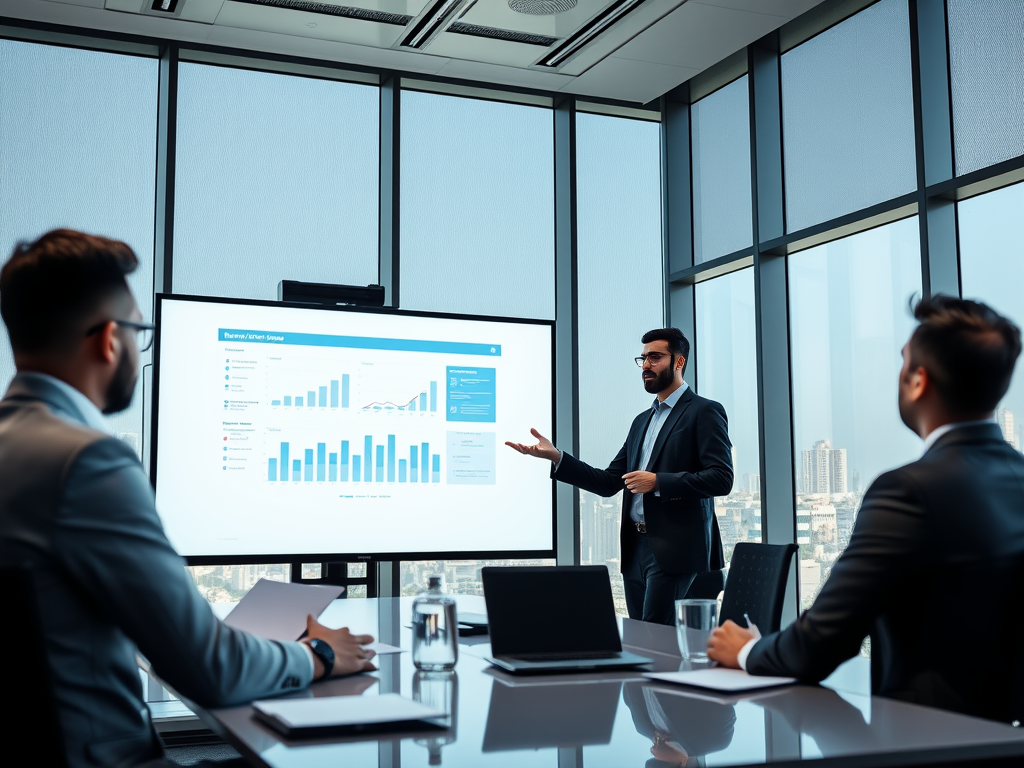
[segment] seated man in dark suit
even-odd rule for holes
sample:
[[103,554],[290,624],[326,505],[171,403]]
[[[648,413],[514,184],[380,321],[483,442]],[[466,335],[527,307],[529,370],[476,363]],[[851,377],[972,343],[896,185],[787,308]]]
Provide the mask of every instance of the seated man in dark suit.
[[25,643],[42,643],[49,664],[57,713],[69,767],[135,766],[163,755],[144,700],[135,653],[141,652],[165,681],[186,697],[204,706],[226,706],[299,688],[326,674],[346,674],[374,669],[363,646],[373,639],[323,627],[309,616],[306,642],[272,643],[220,623],[195,588],[181,560],[169,544],[156,511],[152,488],[133,450],[108,434],[103,416],[129,407],[139,370],[140,334],[152,335],[153,326],[145,324],[125,278],[139,263],[127,244],[68,230],[56,230],[29,244],[20,244],[0,272],[0,313],[8,329],[18,372],[0,403],[0,562],[32,565],[42,637],[24,636]]
[[728,621],[712,634],[708,656],[726,666],[741,667],[754,674],[794,676],[806,682],[818,682],[859,652],[864,636],[871,635],[872,693],[1002,721],[1020,718],[1024,614],[1024,457],[1004,441],[992,413],[1008,389],[1021,346],[1020,329],[982,303],[941,296],[919,302],[913,312],[920,323],[903,349],[903,364],[898,383],[898,402],[902,421],[925,441],[921,459],[880,476],[867,491],[849,543],[811,608],[786,630],[755,640],[749,631]]

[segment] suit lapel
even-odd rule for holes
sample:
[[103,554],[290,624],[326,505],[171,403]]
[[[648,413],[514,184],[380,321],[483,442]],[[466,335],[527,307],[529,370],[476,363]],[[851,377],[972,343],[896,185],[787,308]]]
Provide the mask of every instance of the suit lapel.
[[670,411],[658,434],[648,465],[642,469],[651,472],[650,468],[654,466],[665,443],[677,424],[682,415],[687,409],[691,403],[693,398],[692,389],[688,387],[686,391],[680,398],[676,404]]

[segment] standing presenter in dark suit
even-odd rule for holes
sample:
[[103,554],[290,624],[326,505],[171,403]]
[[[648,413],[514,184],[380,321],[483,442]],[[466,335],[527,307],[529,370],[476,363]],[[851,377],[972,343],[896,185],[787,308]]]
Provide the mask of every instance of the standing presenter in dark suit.
[[920,302],[914,310],[919,324],[903,349],[903,363],[898,382],[898,406],[903,423],[924,440],[922,458],[878,477],[867,490],[849,543],[810,609],[784,630],[759,639],[730,620],[712,634],[708,655],[726,667],[741,667],[753,674],[793,676],[809,683],[823,680],[842,662],[858,654],[864,637],[870,635],[872,693],[1005,722],[1024,717],[1024,457],[1005,442],[993,415],[1007,389],[1022,346],[1020,329],[984,304],[939,295]]
[[697,573],[724,568],[724,555],[712,498],[729,494],[733,484],[733,472],[726,414],[721,404],[696,395],[683,379],[690,343],[677,328],[651,330],[642,337],[643,353],[635,360],[642,370],[644,389],[656,397],[651,407],[635,417],[622,447],[606,470],[597,469],[558,449],[536,430],[531,430],[538,444],[506,443],[519,452],[553,461],[552,477],[606,498],[625,490],[620,531],[620,557],[629,617],[662,624],[674,624],[674,600],[683,597]]

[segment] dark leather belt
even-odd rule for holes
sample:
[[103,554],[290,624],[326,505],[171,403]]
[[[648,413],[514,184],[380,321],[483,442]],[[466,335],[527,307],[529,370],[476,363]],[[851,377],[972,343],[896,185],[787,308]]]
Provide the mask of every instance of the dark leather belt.
[[638,522],[636,521],[632,521],[636,529],[639,534],[646,534],[647,530],[645,521]]

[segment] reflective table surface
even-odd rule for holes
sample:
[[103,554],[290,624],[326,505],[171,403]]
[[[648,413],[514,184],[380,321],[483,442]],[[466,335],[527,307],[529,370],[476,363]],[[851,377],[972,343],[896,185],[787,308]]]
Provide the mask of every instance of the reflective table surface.
[[[406,652],[378,657],[378,672],[318,683],[295,697],[371,696],[394,691],[449,712],[449,729],[290,741],[253,719],[251,706],[197,711],[207,724],[257,764],[274,767],[416,768],[433,765],[491,768],[605,768],[690,766],[783,765],[812,759],[828,764],[878,766],[967,761],[1024,755],[1024,730],[868,695],[868,659],[850,660],[821,686],[791,686],[738,695],[724,695],[647,680],[637,671],[518,677],[497,670],[482,659],[491,652],[486,636],[461,638],[459,661],[453,673],[418,673],[411,662],[411,598],[335,601],[320,620],[326,624],[374,634],[380,641],[402,647]],[[629,649],[654,659],[654,669],[662,671],[690,668],[678,653],[674,628],[621,619],[623,642]],[[457,597],[460,611],[484,613],[482,597]]]

